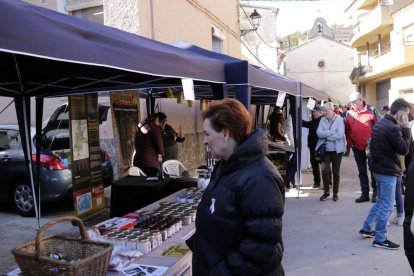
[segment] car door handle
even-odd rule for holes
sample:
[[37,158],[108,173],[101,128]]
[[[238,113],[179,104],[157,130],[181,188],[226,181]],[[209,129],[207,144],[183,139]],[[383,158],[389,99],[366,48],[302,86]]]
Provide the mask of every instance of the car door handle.
[[11,158],[7,155],[5,155],[1,157],[0,158],[1,161],[6,162],[10,160]]

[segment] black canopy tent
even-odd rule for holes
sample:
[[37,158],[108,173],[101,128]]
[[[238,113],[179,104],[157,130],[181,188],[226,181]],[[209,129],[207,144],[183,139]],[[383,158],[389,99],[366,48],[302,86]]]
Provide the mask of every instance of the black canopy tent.
[[[223,61],[225,64],[225,72],[228,96],[238,98],[248,109],[251,103],[259,106],[268,105],[275,105],[280,91],[287,93],[287,98],[293,108],[290,113],[294,119],[293,122],[295,147],[297,162],[297,172],[301,170],[300,162],[301,158],[301,131],[302,98],[314,98],[320,100],[328,100],[328,95],[324,92],[316,89],[290,78],[260,67],[249,64],[247,61],[238,59],[230,56],[210,51],[188,43],[183,41],[179,41],[173,44],[180,48],[208,57]],[[300,173],[297,173],[297,183],[301,183]]]
[[[190,78],[194,80],[195,85],[211,85],[216,94],[223,96],[225,91],[224,66],[223,62],[198,55],[172,46],[118,30],[15,0],[2,0],[0,6],[0,95],[14,98],[27,166],[33,191],[36,191],[31,161],[30,124],[30,97],[36,97],[36,154],[39,161],[41,122],[43,103],[43,97],[59,96],[100,91],[119,90],[130,88],[148,87],[150,85],[181,85],[181,78]],[[36,216],[39,218],[35,193]]]

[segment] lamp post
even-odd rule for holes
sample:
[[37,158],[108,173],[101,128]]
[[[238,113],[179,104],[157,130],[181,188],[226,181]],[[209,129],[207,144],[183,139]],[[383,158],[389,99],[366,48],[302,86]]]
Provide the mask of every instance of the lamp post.
[[262,16],[258,13],[256,9],[254,9],[254,10],[250,16],[249,22],[250,22],[253,28],[252,29],[240,30],[241,34],[241,36],[245,36],[247,34],[252,31],[256,31],[260,24],[261,18]]

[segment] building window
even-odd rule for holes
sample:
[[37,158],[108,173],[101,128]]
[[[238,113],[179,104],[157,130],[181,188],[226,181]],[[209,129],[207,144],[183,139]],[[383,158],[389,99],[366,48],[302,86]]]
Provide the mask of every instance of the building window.
[[223,53],[223,41],[213,36],[212,39],[212,51],[219,53]]
[[404,31],[404,41],[406,45],[414,45],[414,24],[411,25],[406,27],[405,27],[403,31]]
[[413,89],[402,89],[404,90],[400,90],[400,97],[402,97],[409,102],[413,102],[414,100],[414,93]]
[[104,17],[103,6],[95,6],[97,7],[92,7],[76,10],[71,11],[71,15],[80,18],[90,21],[102,24],[104,24]]
[[221,30],[215,26],[213,26],[211,27],[212,37],[212,50],[215,52],[219,53],[223,53],[223,42],[225,39],[225,35],[222,30]]

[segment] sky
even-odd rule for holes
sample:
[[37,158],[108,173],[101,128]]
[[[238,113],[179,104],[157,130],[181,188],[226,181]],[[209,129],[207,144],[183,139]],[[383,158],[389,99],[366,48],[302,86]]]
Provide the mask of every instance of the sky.
[[296,31],[303,31],[311,29],[316,18],[320,17],[324,18],[329,26],[336,24],[345,24],[347,27],[351,22],[346,17],[344,13],[345,9],[352,3],[352,0],[331,0],[309,1],[292,1],[275,0],[271,1],[243,1],[244,3],[248,3],[252,5],[262,5],[275,7],[279,8],[279,12],[276,18],[278,36],[281,37],[292,33]]

